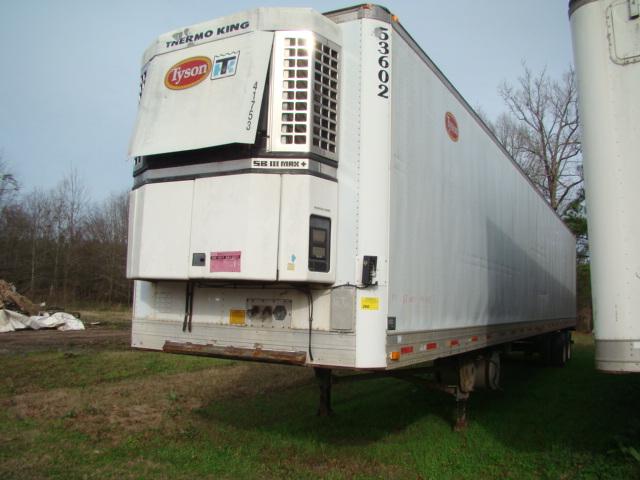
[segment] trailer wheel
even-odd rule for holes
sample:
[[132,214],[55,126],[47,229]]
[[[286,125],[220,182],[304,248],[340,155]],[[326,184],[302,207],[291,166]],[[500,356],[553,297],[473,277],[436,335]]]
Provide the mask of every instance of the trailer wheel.
[[500,381],[500,352],[497,350],[493,350],[479,357],[476,362],[475,388],[485,388],[491,390],[495,390],[499,389]]
[[568,343],[566,339],[567,337],[565,332],[557,332],[552,334],[549,340],[550,352],[550,365],[558,367],[562,367],[566,364],[568,357]]
[[498,390],[500,387],[501,365],[500,351],[494,350],[488,358],[488,362],[486,376],[488,388],[492,390]]
[[540,355],[541,360],[543,364],[548,366],[552,365],[553,361],[552,350],[552,341],[553,337],[550,333],[539,338],[537,344],[537,348]]

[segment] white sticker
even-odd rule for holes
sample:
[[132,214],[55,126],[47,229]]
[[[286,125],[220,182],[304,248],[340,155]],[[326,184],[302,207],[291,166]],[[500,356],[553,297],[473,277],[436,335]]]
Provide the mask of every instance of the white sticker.
[[305,159],[298,160],[280,159],[252,159],[252,168],[267,169],[308,169],[308,161]]

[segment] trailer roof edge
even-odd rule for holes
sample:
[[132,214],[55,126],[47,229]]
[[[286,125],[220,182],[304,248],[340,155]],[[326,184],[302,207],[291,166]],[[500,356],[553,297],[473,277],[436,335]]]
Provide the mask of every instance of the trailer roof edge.
[[599,0],[570,0],[569,3],[569,17],[578,9],[585,5]]
[[[362,4],[323,13],[326,16],[337,23],[342,23],[366,18],[379,20],[390,24],[400,35],[444,84],[451,93],[460,101],[462,105],[499,148],[507,157],[534,190],[567,230],[576,239],[575,235],[564,221],[557,211],[553,209],[540,190],[526,174],[521,166],[517,163],[492,131],[451,82],[431,59],[418,43],[387,8],[379,5],[371,4]],[[572,0],[572,2],[582,2],[586,3],[598,0]]]
[[[358,4],[352,6],[322,13],[338,23],[342,23],[348,21],[356,19],[366,18],[380,20],[390,22],[392,15],[391,11],[387,8],[383,6],[375,4]],[[340,17],[340,20],[336,21],[334,17]]]

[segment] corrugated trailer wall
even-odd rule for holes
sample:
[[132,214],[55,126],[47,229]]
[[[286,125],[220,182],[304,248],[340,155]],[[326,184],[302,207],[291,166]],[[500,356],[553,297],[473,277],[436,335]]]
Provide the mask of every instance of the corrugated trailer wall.
[[[394,30],[392,54],[392,149],[390,184],[389,316],[395,317],[396,329],[391,334],[500,325],[526,322],[575,318],[575,238],[454,91],[424,55]],[[446,127],[447,112],[454,116],[459,136],[450,136]]]

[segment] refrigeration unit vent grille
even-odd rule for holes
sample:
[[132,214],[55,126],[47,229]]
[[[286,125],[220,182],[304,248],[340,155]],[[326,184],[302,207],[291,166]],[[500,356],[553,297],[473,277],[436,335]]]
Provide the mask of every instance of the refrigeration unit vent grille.
[[291,32],[276,32],[274,47],[274,61],[271,109],[271,150],[276,151],[299,152],[313,152],[333,160],[337,160],[338,148],[338,106],[340,47],[318,35],[308,31],[295,31]]
[[337,125],[338,74],[338,51],[323,43],[315,41],[314,66],[313,117],[313,135],[312,142],[313,146],[332,153],[336,153]]
[[310,78],[308,39],[304,38],[298,38],[286,37],[284,55],[284,73],[282,105],[281,143],[287,145],[293,144],[300,145],[308,145],[309,82]]

